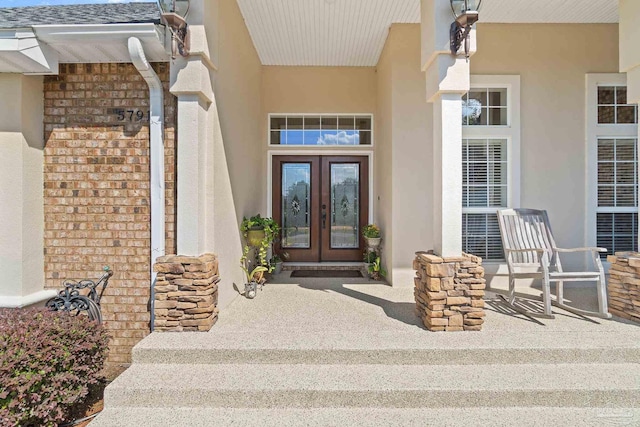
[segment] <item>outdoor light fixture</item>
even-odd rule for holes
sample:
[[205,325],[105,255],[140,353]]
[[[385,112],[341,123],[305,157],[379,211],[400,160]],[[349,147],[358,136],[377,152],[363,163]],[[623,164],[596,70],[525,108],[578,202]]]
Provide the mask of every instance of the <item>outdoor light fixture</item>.
[[452,55],[456,55],[463,41],[465,44],[465,55],[468,60],[469,56],[470,42],[469,34],[474,23],[478,22],[479,16],[478,11],[483,0],[450,0],[451,8],[455,19],[450,28],[450,47]]
[[157,0],[161,10],[162,20],[170,30],[172,38],[172,58],[175,59],[177,53],[184,57],[189,56],[189,43],[188,26],[186,21],[186,17],[189,11],[190,0]]

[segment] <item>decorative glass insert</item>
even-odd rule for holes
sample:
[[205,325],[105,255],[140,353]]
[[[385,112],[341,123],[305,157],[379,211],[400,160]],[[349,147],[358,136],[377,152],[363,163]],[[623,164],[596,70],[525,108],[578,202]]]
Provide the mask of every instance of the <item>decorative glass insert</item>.
[[310,197],[311,179],[310,174],[312,166],[308,163],[284,163],[282,166],[282,216],[281,220],[282,226],[282,248],[310,248],[311,243],[310,238],[310,230],[311,202]]
[[359,116],[351,115],[304,115],[270,115],[269,125],[270,144],[283,145],[309,145],[313,146],[334,145],[372,145],[372,115]]
[[[615,139],[598,139],[598,160],[597,223],[597,245],[608,249],[610,254],[616,251],[636,251],[638,236],[638,169],[637,140],[632,138],[621,138]],[[606,258],[606,253],[600,255]]]
[[473,88],[463,96],[462,100],[463,104],[462,123],[463,126],[508,126],[508,113],[507,88]]
[[627,90],[626,86],[598,86],[597,102],[598,104],[598,124],[633,124],[638,123],[638,119],[637,106],[632,104],[627,104]]
[[498,224],[496,210],[508,206],[507,164],[507,139],[463,139],[463,234],[462,239],[464,251],[491,260],[503,259],[503,251]]
[[331,192],[331,249],[353,249],[359,247],[359,226],[360,202],[359,198],[360,180],[359,176],[360,172],[358,163],[332,163],[330,166],[331,182],[330,180]]

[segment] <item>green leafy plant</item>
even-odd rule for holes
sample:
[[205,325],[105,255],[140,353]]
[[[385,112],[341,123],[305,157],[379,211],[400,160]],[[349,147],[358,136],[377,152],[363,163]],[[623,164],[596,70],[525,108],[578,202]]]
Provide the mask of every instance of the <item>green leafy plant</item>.
[[375,224],[369,224],[362,228],[362,233],[365,238],[379,238],[380,236],[380,228]]
[[105,328],[83,315],[76,316],[62,311],[54,312],[40,309],[0,309],[0,425],[33,426],[56,426],[65,420],[69,411],[87,395],[89,386],[100,381],[98,374],[104,365],[108,349],[108,336]]
[[386,276],[387,272],[386,271],[382,266],[381,263],[381,259],[378,255],[373,263],[369,264],[368,271],[372,279],[377,280],[381,279],[381,278]]
[[363,258],[365,263],[370,264],[375,262],[376,258],[378,258],[378,256],[376,252],[374,251],[365,251],[364,254],[364,258]]
[[[264,230],[264,236],[257,248],[258,252],[256,256],[258,264],[264,267],[266,267],[268,272],[272,272],[274,267],[267,262],[267,253],[270,246],[279,236],[280,226],[271,218],[262,218],[260,214],[259,214],[248,219],[244,216],[240,228],[246,241],[248,242],[248,232],[254,230]],[[244,248],[248,254],[250,248],[248,244]],[[245,260],[241,258],[241,264],[245,264]],[[246,259],[246,254],[242,257]]]
[[274,254],[269,261],[270,266],[271,265],[274,265],[282,262],[282,260],[279,255],[275,254]]
[[249,246],[245,246],[243,249],[243,254],[240,260],[240,265],[245,274],[247,279],[247,283],[254,281],[260,281],[261,278],[257,277],[258,276],[265,272],[270,272],[268,267],[262,265],[258,265],[250,271],[251,262],[248,258]]

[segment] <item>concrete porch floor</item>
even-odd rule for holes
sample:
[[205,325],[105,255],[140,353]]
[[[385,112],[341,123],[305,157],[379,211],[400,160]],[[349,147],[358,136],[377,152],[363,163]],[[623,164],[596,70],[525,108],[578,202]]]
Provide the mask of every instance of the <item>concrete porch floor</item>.
[[[549,349],[557,349],[558,362],[566,361],[566,351],[573,349],[592,350],[595,362],[616,350],[621,362],[636,362],[635,356],[640,348],[640,325],[618,318],[607,320],[583,317],[554,307],[555,320],[534,319],[515,312],[503,303],[491,291],[487,292],[486,321],[481,332],[446,333],[429,333],[414,312],[413,288],[395,287],[362,279],[310,279],[290,278],[290,272],[284,272],[274,278],[251,300],[240,296],[221,312],[218,322],[209,333],[152,334],[134,348],[134,357],[159,346],[176,350],[186,347],[219,349],[227,348],[252,350],[269,349],[296,350],[313,349],[318,358],[316,363],[347,362],[348,355],[330,350],[353,350],[353,363],[362,363],[357,350],[378,350],[381,358],[380,363],[388,363],[391,356],[387,351],[412,349],[419,350],[432,349],[447,350],[432,356],[456,359],[456,349],[474,349],[480,353],[485,349],[487,360],[479,359],[483,363],[513,363],[503,358],[508,354],[521,360],[527,351],[531,353],[527,362],[534,363],[536,351],[544,349],[545,362],[549,362]],[[565,298],[581,307],[593,309],[597,306],[595,288],[566,288]],[[538,290],[527,287],[518,290],[522,294],[539,294]],[[501,360],[490,360],[492,350],[500,349]],[[279,363],[284,361],[261,357],[258,363]],[[466,363],[462,360],[443,360],[438,363]],[[625,350],[629,350],[631,360],[627,360]],[[324,348],[327,353],[316,353]],[[414,363],[425,363],[421,358]],[[218,350],[215,357],[222,357]]]
[[[413,288],[396,288],[360,279],[291,279],[288,272],[272,279],[252,301],[240,296],[221,312],[220,319],[209,333],[153,333],[133,348],[133,365],[105,389],[105,411],[94,421],[97,427],[143,425],[201,426],[216,425],[271,426],[468,426],[536,426],[564,425],[598,426],[613,422],[617,425],[640,425],[640,327],[622,319],[595,320],[554,309],[557,319],[538,322],[512,312],[488,294],[486,323],[482,332],[433,333],[426,331],[414,313]],[[595,292],[568,288],[567,296],[586,304]],[[537,293],[533,288],[522,292]]]

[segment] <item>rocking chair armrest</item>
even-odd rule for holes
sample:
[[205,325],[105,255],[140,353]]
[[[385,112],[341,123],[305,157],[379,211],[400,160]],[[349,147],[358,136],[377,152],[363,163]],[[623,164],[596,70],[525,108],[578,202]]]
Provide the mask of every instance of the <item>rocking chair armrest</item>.
[[540,248],[536,248],[518,249],[508,249],[506,248],[504,249],[507,254],[512,253],[523,253],[532,252],[543,253],[547,250],[546,249]]
[[596,252],[605,253],[609,251],[605,248],[593,247],[582,247],[580,248],[572,248],[568,249],[564,248],[554,248],[555,251],[564,253],[583,252]]

